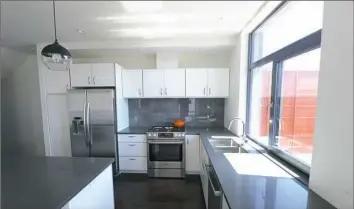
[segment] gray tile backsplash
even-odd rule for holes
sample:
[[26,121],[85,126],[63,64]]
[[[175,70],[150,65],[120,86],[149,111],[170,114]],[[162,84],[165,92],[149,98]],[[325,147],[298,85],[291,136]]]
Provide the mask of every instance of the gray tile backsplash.
[[181,119],[186,121],[186,126],[195,127],[223,127],[224,123],[224,99],[128,99],[129,107],[129,124],[131,127],[148,126],[168,124],[172,124],[172,120]]

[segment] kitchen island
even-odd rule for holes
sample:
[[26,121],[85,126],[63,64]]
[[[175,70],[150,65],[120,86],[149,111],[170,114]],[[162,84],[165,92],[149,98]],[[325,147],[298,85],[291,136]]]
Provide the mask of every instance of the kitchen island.
[[2,198],[1,209],[37,209],[41,208],[50,209],[74,209],[87,208],[94,209],[99,208],[114,209],[113,182],[112,167],[113,159],[101,158],[58,157],[2,157],[1,172]]

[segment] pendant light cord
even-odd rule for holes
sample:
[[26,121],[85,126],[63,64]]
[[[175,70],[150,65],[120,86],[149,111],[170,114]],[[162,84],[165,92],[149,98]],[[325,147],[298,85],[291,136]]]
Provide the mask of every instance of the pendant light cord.
[[57,42],[57,38],[56,23],[56,14],[55,5],[55,1],[53,0],[53,5],[54,19],[54,26],[55,38],[55,42]]

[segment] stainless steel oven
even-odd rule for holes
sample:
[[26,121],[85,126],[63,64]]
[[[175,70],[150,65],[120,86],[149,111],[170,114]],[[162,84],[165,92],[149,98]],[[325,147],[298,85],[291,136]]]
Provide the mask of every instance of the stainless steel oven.
[[[157,131],[156,127],[147,133],[148,138],[147,142],[148,142],[147,150],[148,176],[150,177],[154,177],[185,178],[185,133],[181,131],[175,131],[181,129],[157,129],[164,132],[153,132],[153,130]],[[167,132],[167,130],[171,130]]]

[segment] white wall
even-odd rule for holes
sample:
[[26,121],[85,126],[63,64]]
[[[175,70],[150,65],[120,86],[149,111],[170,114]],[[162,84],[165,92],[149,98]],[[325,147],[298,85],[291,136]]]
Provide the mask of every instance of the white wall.
[[353,2],[349,1],[325,1],[324,6],[324,18],[322,34],[322,41],[321,64],[319,76],[319,80],[317,110],[312,165],[310,176],[310,188],[338,208],[348,209],[353,207]]
[[[230,54],[228,50],[220,52],[190,52],[188,51],[183,53],[181,52],[176,53],[176,57],[178,58],[178,66],[181,68],[205,68],[209,67],[222,68],[228,68],[229,66]],[[118,63],[122,66],[127,69],[153,68],[156,68],[156,56],[153,54],[134,53],[129,53],[129,55],[123,55],[121,52],[119,55],[111,57],[100,57],[84,58],[80,58],[74,59],[74,63],[89,63],[100,62],[109,63],[114,62]]]
[[[245,122],[246,114],[246,103],[247,81],[247,44],[248,40],[247,36],[243,34],[239,34],[236,38],[236,45],[233,50],[230,59],[230,94],[229,98],[225,100],[224,119],[224,126],[227,127],[231,119],[235,117],[241,117]],[[240,124],[234,123],[235,125],[231,126],[231,131],[235,133],[241,130]]]
[[[7,67],[10,69],[6,76],[2,78],[1,85],[1,99],[2,103],[1,108],[2,116],[1,114],[2,126],[3,151],[8,154],[35,155],[44,155],[43,129],[42,128],[41,112],[37,63],[36,55],[29,55],[17,52],[11,52],[11,58],[13,65],[9,64]],[[22,58],[20,63],[17,59],[17,56]],[[23,57],[25,57],[24,61],[22,63]]]

